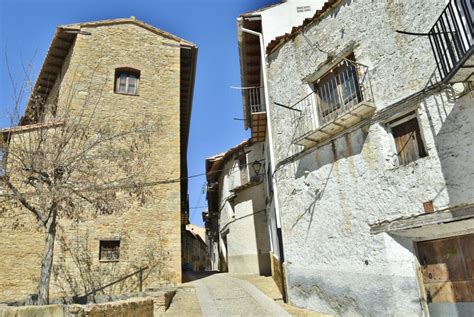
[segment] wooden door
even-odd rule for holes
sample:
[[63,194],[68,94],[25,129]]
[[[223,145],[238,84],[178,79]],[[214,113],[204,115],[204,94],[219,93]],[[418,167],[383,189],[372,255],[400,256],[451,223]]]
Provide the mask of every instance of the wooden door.
[[469,235],[459,236],[422,242],[418,243],[418,256],[422,269],[423,281],[427,296],[428,303],[447,303],[474,302],[474,234]]

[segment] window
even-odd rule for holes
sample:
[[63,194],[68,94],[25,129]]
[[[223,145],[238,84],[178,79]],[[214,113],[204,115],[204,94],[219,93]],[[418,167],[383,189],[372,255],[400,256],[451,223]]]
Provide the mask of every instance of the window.
[[421,135],[418,120],[415,114],[411,113],[394,122],[390,123],[392,134],[394,140],[397,153],[398,161],[400,165],[405,165],[422,157],[426,157],[427,156]]
[[241,185],[245,184],[247,183],[249,179],[248,175],[247,160],[246,153],[244,152],[240,154],[238,158],[239,163],[240,175],[241,181]]
[[128,68],[120,68],[116,69],[115,76],[115,85],[114,89],[115,93],[125,94],[132,95],[138,95],[138,87],[140,75],[140,71]]
[[[343,112],[350,109],[350,107],[357,104],[362,101],[362,93],[358,81],[356,68],[355,64],[345,60],[332,69],[315,83],[314,88],[316,93],[321,121],[324,123],[331,119],[333,119]],[[347,58],[352,61],[355,57],[352,55]]]
[[307,12],[311,11],[311,7],[309,6],[299,6],[295,9],[297,9],[297,13]]
[[119,260],[120,250],[120,240],[101,240],[100,242],[99,259],[101,261],[117,261]]

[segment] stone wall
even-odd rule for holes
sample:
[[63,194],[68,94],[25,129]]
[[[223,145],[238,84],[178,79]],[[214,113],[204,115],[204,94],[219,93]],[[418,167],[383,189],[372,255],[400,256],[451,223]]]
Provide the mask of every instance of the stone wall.
[[127,300],[100,304],[80,305],[59,305],[37,306],[14,307],[8,306],[0,306],[0,317],[154,317],[154,310],[153,299],[149,298],[135,298]]
[[[474,202],[474,184],[473,143],[474,111],[472,96],[468,94],[455,101],[443,92],[427,96],[416,104],[408,104],[398,115],[417,105],[417,115],[428,156],[403,166],[394,163],[393,141],[385,121],[368,122],[360,128],[339,137],[326,145],[315,147],[297,160],[280,166],[276,173],[281,217],[289,300],[295,305],[338,315],[392,315],[417,316],[422,314],[413,241],[382,234],[374,236],[369,233],[369,224],[424,212],[422,202],[433,200],[435,209]],[[349,0],[341,2],[305,30],[305,35],[317,48],[310,48],[307,42],[300,34],[269,56],[269,82],[270,106],[275,102],[291,105],[310,93],[312,81],[331,61],[327,53],[338,54],[352,50],[357,62],[368,65],[376,109],[380,111],[426,86],[436,68],[429,42],[426,38],[399,34],[395,30],[426,32],[436,20],[445,5],[445,1],[434,2]],[[277,164],[303,149],[291,143],[295,128],[288,109],[273,106],[271,115]]]
[[[68,58],[62,69],[63,81],[58,83],[46,103],[58,101],[59,107],[67,105],[73,116],[83,110],[90,115],[94,111],[91,129],[99,129],[104,122],[118,131],[130,130],[135,125],[152,124],[154,128],[147,151],[149,170],[141,179],[145,182],[180,178],[180,49],[175,42],[134,24],[124,23],[82,28],[91,35],[78,34]],[[145,271],[144,287],[156,286],[162,283],[181,283],[180,190],[179,182],[148,187],[147,199],[142,203],[139,199],[131,201],[129,210],[113,215],[100,215],[93,219],[86,219],[78,225],[61,219],[60,228],[65,244],[82,246],[90,254],[92,263],[96,270],[90,274],[96,283],[103,284],[150,264],[150,256],[163,262]],[[39,272],[43,241],[41,230],[35,230],[36,225],[34,219],[26,217],[19,226],[8,220],[1,220],[0,233],[0,300],[18,299],[35,292],[36,282]],[[82,283],[78,268],[74,260],[58,242],[55,247],[54,267],[73,277],[74,283],[64,279],[52,280],[52,297],[70,295],[71,288],[78,287],[80,293]],[[114,94],[115,69],[119,67],[131,67],[140,70],[139,95]],[[121,239],[119,262],[99,262],[99,240]],[[133,290],[138,288],[138,281],[134,277],[111,292],[121,289]]]

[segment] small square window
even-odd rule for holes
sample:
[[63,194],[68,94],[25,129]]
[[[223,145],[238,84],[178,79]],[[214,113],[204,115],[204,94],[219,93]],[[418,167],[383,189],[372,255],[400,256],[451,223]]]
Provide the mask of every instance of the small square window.
[[114,89],[115,93],[125,94],[132,95],[138,95],[138,88],[140,73],[138,70],[128,69],[120,68],[122,69],[116,69],[115,78],[115,85]]
[[354,56],[352,53],[347,59],[347,60],[334,67],[314,84],[314,89],[316,94],[320,116],[321,124],[323,124],[335,118],[343,112],[362,101],[362,93],[357,74],[356,65],[348,60],[354,60]]
[[413,114],[410,114],[390,124],[393,138],[395,142],[398,160],[400,165],[405,165],[427,155],[421,134],[417,117]]
[[120,240],[101,240],[100,242],[99,259],[101,261],[117,261],[119,260],[120,252]]

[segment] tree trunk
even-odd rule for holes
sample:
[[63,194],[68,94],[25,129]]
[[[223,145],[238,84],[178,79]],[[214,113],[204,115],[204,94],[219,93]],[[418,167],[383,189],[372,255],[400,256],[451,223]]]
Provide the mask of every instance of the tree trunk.
[[49,304],[49,291],[53,260],[54,249],[54,245],[56,233],[56,217],[55,213],[51,217],[46,226],[44,251],[43,252],[41,271],[39,283],[38,288],[38,305],[45,305]]

